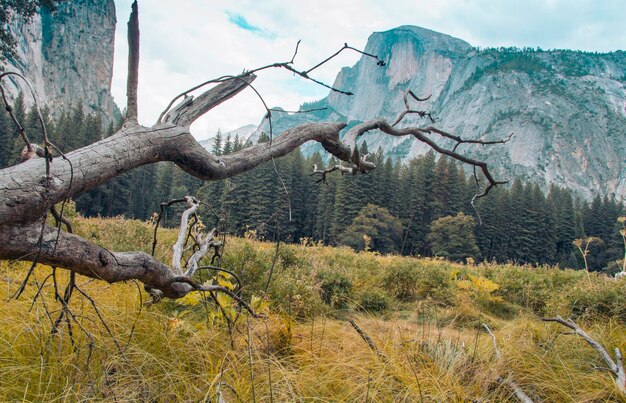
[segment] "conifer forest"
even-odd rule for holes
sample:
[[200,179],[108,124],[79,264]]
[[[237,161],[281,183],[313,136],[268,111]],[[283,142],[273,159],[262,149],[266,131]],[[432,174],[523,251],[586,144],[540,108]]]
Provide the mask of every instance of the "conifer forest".
[[[583,200],[569,190],[552,186],[545,193],[536,183],[513,180],[509,185],[494,188],[488,197],[472,201],[477,185],[470,173],[454,160],[438,156],[433,152],[414,158],[405,165],[384,156],[381,150],[368,150],[366,140],[361,147],[361,155],[370,154],[370,158],[379,168],[365,175],[330,175],[323,181],[313,173],[313,166],[335,165],[334,159],[324,161],[319,152],[307,157],[297,150],[285,157],[271,161],[254,170],[226,180],[205,182],[188,175],[170,163],[152,164],[123,175],[93,190],[81,195],[75,201],[78,212],[88,217],[111,217],[118,216],[147,220],[160,211],[160,203],[193,194],[207,203],[199,209],[209,226],[221,226],[228,233],[238,236],[252,236],[261,240],[350,246],[358,250],[368,250],[412,256],[440,256],[460,261],[470,256],[475,261],[510,262],[535,265],[558,265],[563,268],[584,268],[584,261],[573,242],[577,239],[592,239],[588,249],[587,263],[590,270],[613,274],[620,271],[615,262],[624,252],[617,218],[624,214],[624,204],[607,197],[596,197],[590,201]],[[63,150],[70,151],[92,143],[113,133],[114,127],[105,128],[97,115],[85,114],[80,103],[54,120],[44,111],[49,129]],[[451,245],[449,249],[461,250],[457,257],[438,253],[430,235],[434,221],[459,214],[470,216],[469,233],[473,239],[469,244]],[[0,158],[0,168],[17,162],[21,143],[6,113],[1,113],[0,119]],[[210,152],[217,156],[229,154],[250,146],[239,139],[216,134]],[[18,97],[15,107],[18,118],[24,120],[26,129],[37,130],[38,121],[34,110],[24,111],[23,98]],[[181,211],[174,208],[165,212],[165,225],[176,227]],[[458,223],[449,222],[447,232],[458,232]],[[269,141],[269,136],[263,133],[258,142]],[[395,226],[381,228],[376,226],[396,222]]]

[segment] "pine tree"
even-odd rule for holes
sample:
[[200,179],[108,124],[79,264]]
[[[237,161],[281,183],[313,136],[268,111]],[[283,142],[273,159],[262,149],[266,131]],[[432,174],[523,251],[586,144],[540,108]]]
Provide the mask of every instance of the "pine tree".
[[501,248],[499,236],[503,229],[500,225],[498,218],[502,207],[499,203],[501,196],[505,191],[500,188],[497,188],[492,190],[489,198],[481,198],[476,202],[478,214],[482,222],[476,229],[476,235],[477,243],[481,251],[483,258],[490,261],[496,258],[496,251]]
[[[19,162],[20,152],[24,148],[25,144],[20,134],[18,129],[12,121],[9,124],[11,136],[9,145],[10,144],[7,154],[8,165],[14,165]],[[26,113],[23,93],[20,93],[13,103],[13,113],[17,121],[22,125],[24,125],[26,118]],[[31,143],[35,139],[30,139]],[[30,137],[29,133],[25,134]]]
[[212,150],[213,155],[218,156],[222,155],[222,134],[220,129],[218,129],[217,133],[214,139]]
[[434,219],[444,216],[449,205],[448,192],[448,182],[449,178],[448,165],[446,158],[442,156],[437,160],[434,170],[434,175],[432,185],[433,204],[432,206]]
[[240,140],[238,133],[235,136],[233,144],[233,152],[236,152],[241,150],[242,148],[243,150],[243,144]]
[[[318,201],[316,210],[315,231],[315,238],[327,244],[331,243],[332,239],[331,228],[332,221],[335,208],[336,191],[340,177],[339,175],[328,174],[326,183],[320,183],[319,185],[320,193],[318,197]],[[333,166],[338,162],[332,157],[328,166]]]
[[[65,138],[66,142],[65,146],[66,146],[68,151],[74,150],[79,148],[84,145],[84,134],[85,116],[82,102],[81,100],[71,111],[71,116],[70,125],[68,129],[68,137]],[[71,136],[69,134],[75,134]]]
[[471,199],[466,196],[466,180],[464,174],[460,175],[456,162],[456,161],[450,158],[446,158],[448,163],[447,170],[447,180],[446,187],[447,201],[444,208],[444,215],[455,215],[460,212],[464,212],[464,204]]
[[434,153],[430,152],[425,155],[411,160],[404,170],[401,189],[402,196],[400,210],[405,232],[403,242],[402,253],[427,255],[431,252],[426,238],[430,225],[434,218],[434,197],[432,193],[434,172],[436,163]]
[[322,183],[316,183],[318,179],[317,176],[311,174],[314,164],[318,167],[324,166],[322,158],[320,154],[317,152],[303,162],[303,181],[304,185],[307,190],[306,195],[304,198],[304,212],[302,237],[315,238],[316,219],[318,210],[318,206],[322,191],[326,186]]
[[14,132],[13,123],[10,119],[8,113],[4,109],[0,111],[0,168],[3,168],[9,166],[12,159],[11,153],[14,151],[12,145],[14,142]]
[[[305,161],[299,148],[280,161],[279,170],[282,174],[289,196],[287,200],[284,191],[280,192],[281,198],[277,206],[280,212],[282,239],[292,242],[298,242],[302,237],[306,236],[304,227],[306,220],[306,199],[311,197],[315,189],[307,185],[307,175],[305,171]],[[291,210],[291,221],[289,216],[288,203]]]
[[529,249],[527,245],[529,230],[527,227],[528,223],[528,219],[525,215],[527,203],[527,195],[526,188],[520,179],[515,179],[510,191],[510,200],[509,207],[511,213],[509,217],[509,224],[506,228],[507,239],[505,256],[513,261],[523,263],[528,255]]
[[551,185],[547,199],[548,207],[553,220],[555,236],[554,242],[555,246],[555,252],[554,263],[567,267],[571,266],[576,260],[572,261],[573,246],[572,241],[577,238],[575,232],[575,212],[571,193],[554,185]]
[[222,150],[222,155],[227,155],[232,153],[233,151],[233,145],[231,141],[231,137],[230,134],[228,134],[224,143],[224,146]]
[[556,249],[556,234],[554,226],[554,220],[546,202],[545,196],[537,184],[533,184],[531,191],[531,196],[533,211],[534,222],[531,224],[533,229],[533,242],[532,246],[533,256],[531,262],[536,264],[545,263],[553,263],[555,259]]
[[99,115],[95,114],[91,114],[87,116],[84,125],[84,133],[82,137],[80,147],[88,145],[98,141],[102,139],[103,135],[102,130],[102,121]]

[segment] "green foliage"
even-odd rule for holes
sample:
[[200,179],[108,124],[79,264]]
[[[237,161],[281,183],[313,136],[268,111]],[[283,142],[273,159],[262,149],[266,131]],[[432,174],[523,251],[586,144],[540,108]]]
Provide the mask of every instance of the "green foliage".
[[402,234],[402,225],[399,219],[391,215],[387,209],[371,204],[367,204],[354,219],[349,227],[344,231],[340,237],[340,243],[361,251],[368,249],[382,253],[391,253],[399,251]]
[[595,279],[593,285],[583,284],[578,284],[567,291],[566,298],[568,311],[570,311],[573,318],[586,320],[593,319],[601,319],[605,320],[616,319],[626,323],[626,282],[622,280],[618,282],[600,277]]
[[317,274],[320,285],[321,298],[324,302],[335,309],[346,309],[352,298],[353,283],[348,277],[338,272],[321,272]]
[[320,289],[317,280],[306,273],[301,267],[296,270],[285,271],[275,278],[271,285],[270,292],[271,300],[275,302],[275,308],[297,319],[304,319],[314,317],[324,311],[323,302],[320,296]]
[[431,248],[434,255],[443,257],[453,261],[463,261],[469,257],[479,259],[480,253],[474,235],[475,220],[471,217],[460,212],[455,216],[448,216],[437,219],[432,224],[430,232],[427,237],[428,240],[431,244]]
[[417,265],[398,264],[394,264],[385,271],[382,282],[383,286],[394,296],[401,301],[410,301],[416,298],[418,291],[418,282],[420,278]]
[[359,304],[358,309],[369,312],[382,312],[388,309],[390,305],[390,299],[388,295],[382,290],[378,289],[366,289],[360,293],[359,298]]

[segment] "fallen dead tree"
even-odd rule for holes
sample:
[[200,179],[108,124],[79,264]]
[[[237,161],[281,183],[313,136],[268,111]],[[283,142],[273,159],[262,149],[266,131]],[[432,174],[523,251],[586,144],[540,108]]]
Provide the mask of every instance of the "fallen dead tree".
[[[149,127],[140,125],[137,119],[137,97],[139,54],[139,30],[138,7],[135,1],[129,22],[129,59],[126,118],[121,129],[110,137],[72,152],[53,158],[54,144],[44,133],[43,146],[38,146],[24,136],[26,153],[21,164],[0,170],[0,259],[19,259],[33,262],[32,270],[37,262],[43,263],[88,277],[112,283],[130,280],[139,280],[155,298],[179,298],[194,290],[209,290],[192,278],[200,261],[215,242],[215,233],[195,234],[194,241],[200,249],[190,260],[191,264],[184,272],[180,264],[179,241],[174,248],[174,258],[170,266],[143,252],[111,251],[77,235],[46,224],[46,217],[54,206],[104,183],[117,176],[141,166],[162,161],[173,162],[186,172],[203,180],[219,180],[243,173],[263,163],[285,155],[309,140],[319,142],[325,150],[342,162],[341,168],[315,169],[314,174],[320,174],[323,181],[330,171],[355,174],[366,173],[377,166],[358,153],[357,138],[371,131],[378,130],[391,136],[411,136],[440,153],[479,169],[487,184],[475,197],[485,196],[495,185],[503,183],[495,180],[485,162],[468,157],[456,149],[463,144],[494,144],[506,142],[510,137],[495,141],[464,139],[436,128],[430,113],[412,109],[409,104],[409,94],[415,102],[424,101],[409,91],[405,99],[405,107],[393,124],[381,119],[362,123],[341,134],[347,123],[311,123],[292,128],[267,143],[258,144],[229,155],[220,156],[212,155],[195,140],[190,131],[190,125],[205,113],[250,87],[260,72],[272,68],[284,69],[347,96],[352,93],[324,84],[310,77],[312,71],[344,50],[357,50],[346,45],[325,61],[307,70],[298,70],[293,67],[298,47],[290,61],[266,66],[238,75],[210,80],[182,93],[171,101],[155,124]],[[429,120],[424,126],[398,128],[398,124],[408,114],[416,114]],[[386,63],[374,55],[358,52],[372,58],[382,69]],[[187,198],[188,213],[197,205],[193,198]],[[196,96],[190,94],[210,84],[214,86]],[[453,149],[440,144],[440,140],[454,143]],[[211,291],[228,292],[214,286],[210,286]],[[271,111],[267,109],[267,116],[271,119]]]

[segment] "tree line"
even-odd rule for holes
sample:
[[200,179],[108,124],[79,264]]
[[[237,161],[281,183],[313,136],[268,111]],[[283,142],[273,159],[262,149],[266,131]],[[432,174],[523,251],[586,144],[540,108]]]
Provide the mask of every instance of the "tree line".
[[[491,261],[536,264],[558,264],[562,267],[581,267],[582,259],[573,243],[575,239],[593,237],[599,240],[589,247],[587,259],[591,270],[611,269],[624,253],[617,217],[624,214],[624,204],[608,197],[597,197],[590,202],[577,199],[571,191],[552,186],[546,195],[536,184],[514,180],[510,186],[494,188],[489,195],[470,204],[477,187],[475,181],[454,161],[431,152],[414,158],[404,164],[385,156],[381,149],[371,153],[364,141],[359,152],[377,165],[377,169],[363,175],[342,175],[337,172],[329,173],[323,181],[320,175],[312,175],[314,164],[319,167],[337,164],[336,160],[325,161],[319,153],[305,157],[298,149],[285,157],[267,163],[252,171],[221,181],[203,182],[188,175],[171,163],[152,164],[123,175],[102,186],[79,196],[75,201],[77,210],[86,216],[123,216],[146,220],[160,210],[160,203],[187,195],[194,195],[204,202],[200,212],[205,224],[233,234],[289,242],[323,243],[407,255],[433,256],[443,250],[441,242],[465,242],[470,237],[458,235],[472,230],[477,248],[469,244],[465,246],[473,258]],[[114,131],[112,127],[104,128],[98,116],[84,113],[80,103],[54,120],[47,111],[43,111],[50,138],[61,150],[70,151],[108,136]],[[0,115],[0,168],[17,163],[22,144],[6,112]],[[18,97],[14,106],[17,117],[34,140],[40,131],[36,113],[32,110],[25,112],[23,97]],[[237,137],[223,137],[219,132],[210,151],[217,156],[233,153],[249,145]],[[180,213],[176,208],[165,211],[164,223],[175,227]],[[266,134],[261,134],[259,142],[271,141]],[[459,216],[456,220],[442,218]]]

